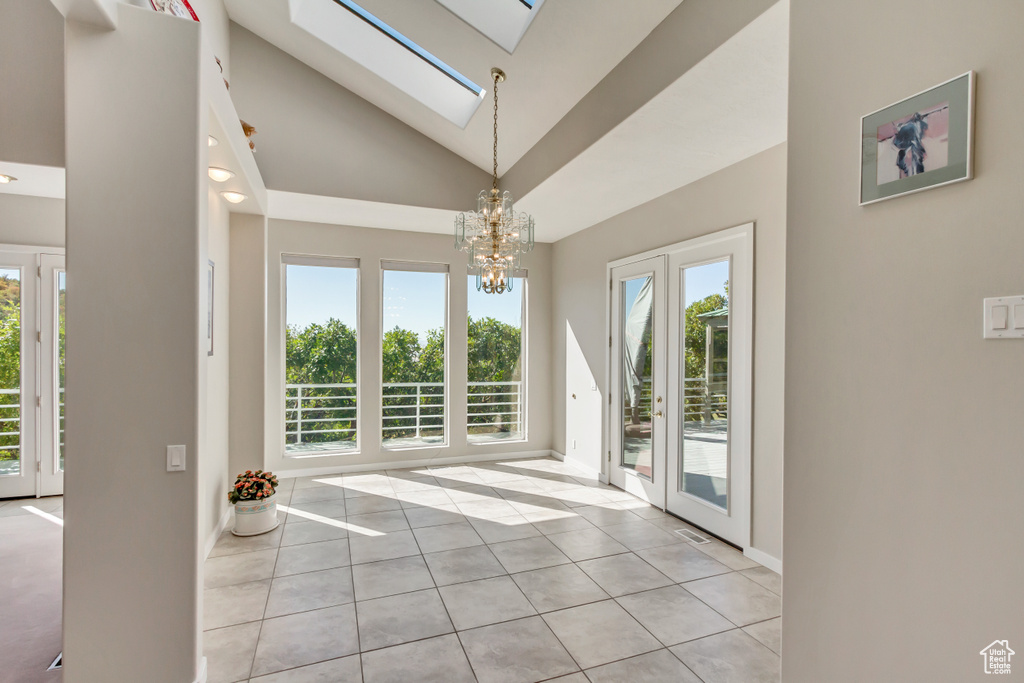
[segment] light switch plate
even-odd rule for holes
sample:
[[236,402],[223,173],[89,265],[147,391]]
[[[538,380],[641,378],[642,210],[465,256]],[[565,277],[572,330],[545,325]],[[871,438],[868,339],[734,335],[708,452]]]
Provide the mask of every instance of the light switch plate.
[[1024,296],[1007,296],[984,299],[984,323],[983,334],[984,338],[1003,339],[1024,338]]
[[166,467],[168,472],[186,471],[186,447],[183,445],[168,445],[166,455],[167,463]]

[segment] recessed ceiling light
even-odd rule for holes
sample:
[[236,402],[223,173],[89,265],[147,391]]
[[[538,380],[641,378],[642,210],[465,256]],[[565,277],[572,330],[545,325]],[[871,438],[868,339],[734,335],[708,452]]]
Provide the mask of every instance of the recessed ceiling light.
[[7,184],[18,180],[17,178],[9,175],[4,174],[0,174],[0,184]]
[[208,172],[210,178],[217,182],[225,182],[236,175],[231,171],[227,169],[216,167],[209,167]]
[[220,193],[228,202],[235,204],[237,204],[247,199],[247,195],[238,192],[230,191],[224,191]]
[[219,142],[214,136],[210,135],[208,135],[208,146],[211,147],[216,146],[220,143]]

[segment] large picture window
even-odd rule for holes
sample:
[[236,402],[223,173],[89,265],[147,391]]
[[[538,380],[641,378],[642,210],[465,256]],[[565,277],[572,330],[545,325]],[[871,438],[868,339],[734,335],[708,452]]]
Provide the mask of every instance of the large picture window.
[[470,443],[482,443],[507,440],[521,440],[525,438],[524,417],[524,381],[523,362],[526,277],[517,273],[520,285],[516,290],[496,295],[477,291],[475,276],[468,277],[468,379],[467,438]]
[[285,255],[285,395],[284,400],[285,454],[291,456],[314,455],[358,450],[358,260]]
[[383,262],[382,269],[382,445],[386,448],[417,447],[446,444],[447,353],[446,334],[448,315],[448,267],[443,265]]

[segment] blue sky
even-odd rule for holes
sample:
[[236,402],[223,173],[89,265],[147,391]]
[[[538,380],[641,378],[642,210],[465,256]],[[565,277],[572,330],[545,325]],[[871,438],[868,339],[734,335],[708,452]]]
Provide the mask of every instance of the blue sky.
[[[301,328],[313,323],[323,324],[333,316],[352,328],[356,323],[356,269],[287,265],[287,323]],[[446,299],[444,274],[397,271],[384,271],[383,328],[388,331],[396,326],[416,332],[421,343],[425,343],[427,331],[444,326]],[[491,295],[476,291],[475,277],[467,277],[469,315],[474,318],[491,317],[508,324],[521,325],[523,283],[516,279],[514,291],[498,295]]]
[[[729,265],[727,260],[688,268],[685,271],[685,307],[714,293],[725,293],[724,283],[729,279]],[[639,277],[625,282],[625,292],[624,311],[629,312],[646,277]]]

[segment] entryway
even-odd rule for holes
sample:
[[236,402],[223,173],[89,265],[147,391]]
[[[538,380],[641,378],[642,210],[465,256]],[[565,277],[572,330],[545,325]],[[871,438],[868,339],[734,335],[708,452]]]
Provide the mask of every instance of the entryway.
[[744,549],[750,544],[751,401],[753,306],[753,223],[609,263],[609,366],[611,385],[609,400],[609,482]]

